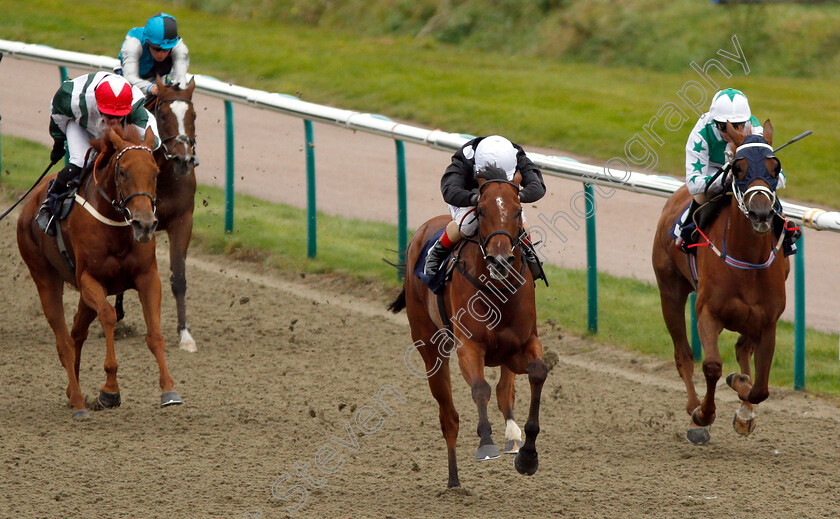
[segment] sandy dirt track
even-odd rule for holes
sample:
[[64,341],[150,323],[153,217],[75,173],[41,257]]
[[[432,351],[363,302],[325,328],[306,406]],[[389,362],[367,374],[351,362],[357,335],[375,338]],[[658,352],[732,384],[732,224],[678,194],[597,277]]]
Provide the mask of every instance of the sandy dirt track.
[[[514,472],[511,457],[480,463],[471,460],[477,446],[475,409],[461,376],[453,375],[455,402],[461,416],[459,450],[462,490],[446,491],[446,454],[438,423],[438,410],[424,381],[409,374],[402,359],[410,340],[404,315],[392,316],[383,310],[391,295],[326,277],[283,275],[252,264],[201,256],[190,258],[188,302],[198,354],[177,350],[173,299],[164,293],[163,319],[169,367],[186,405],[160,409],[156,365],[144,342],[144,328],[134,292],[127,297],[128,316],[116,349],[123,404],[119,409],[94,412],[88,422],[73,422],[64,392],[67,382],[29,275],[16,250],[13,221],[0,222],[0,309],[0,371],[4,377],[0,398],[0,517],[97,517],[130,518],[288,517],[287,503],[272,497],[271,486],[283,474],[312,463],[319,449],[332,444],[344,462],[336,472],[310,484],[297,477],[279,483],[279,494],[299,484],[310,487],[306,501],[294,517],[554,517],[723,517],[733,514],[773,518],[836,517],[840,514],[836,469],[839,463],[840,409],[828,402],[777,389],[758,409],[758,427],[750,439],[737,438],[729,424],[736,405],[733,391],[719,388],[719,412],[709,447],[693,447],[685,441],[684,391],[672,364],[593,346],[567,336],[557,327],[541,330],[546,347],[560,357],[544,388],[539,450],[541,470],[530,479]],[[80,379],[90,403],[103,382],[104,340],[96,322],[83,352]],[[362,435],[353,417],[387,384],[404,396],[405,404],[385,393],[382,399],[392,410],[377,432]],[[528,397],[527,378],[519,377],[518,420],[522,426]],[[502,442],[504,425],[495,407],[490,411],[495,440]],[[346,424],[356,433],[356,452],[330,442],[333,436],[350,443]],[[78,296],[69,290],[64,301],[70,319]],[[491,385],[498,377],[498,369],[487,369]]]
[[[396,161],[393,141],[380,137],[316,123],[314,127],[318,208],[326,213],[363,219],[396,223]],[[236,191],[303,208],[306,197],[303,123],[298,119],[234,104]],[[608,199],[597,197],[598,269],[606,273],[655,282],[649,255],[656,224],[665,199],[618,190]],[[0,64],[0,112],[3,132],[51,145],[47,130],[49,102],[59,82],[57,67],[6,57]],[[840,313],[840,277],[833,275],[840,252],[840,236],[826,232],[807,231],[805,247],[807,326],[837,333]],[[586,268],[584,220],[572,218],[578,229],[554,217],[560,210],[570,214],[571,197],[582,189],[581,184],[546,176],[547,197],[525,209],[530,223],[546,229],[544,253],[551,263],[572,268]],[[445,211],[438,184],[451,154],[412,144],[406,144],[409,228],[416,229],[422,222]],[[198,150],[202,165],[196,170],[200,182],[222,186],[225,178],[224,105],[219,99],[196,95]],[[787,287],[788,303],[783,319],[794,320],[793,275]],[[562,236],[550,232],[540,216],[555,221]],[[533,148],[539,152],[569,157],[566,152]],[[683,145],[685,132],[673,134]],[[444,130],[470,132],[466,126]],[[623,143],[616,143],[616,153],[621,155]],[[789,172],[790,182],[796,182],[795,172]],[[70,78],[83,72],[70,70]],[[18,88],[23,81],[28,88]],[[30,78],[46,78],[39,82]]]

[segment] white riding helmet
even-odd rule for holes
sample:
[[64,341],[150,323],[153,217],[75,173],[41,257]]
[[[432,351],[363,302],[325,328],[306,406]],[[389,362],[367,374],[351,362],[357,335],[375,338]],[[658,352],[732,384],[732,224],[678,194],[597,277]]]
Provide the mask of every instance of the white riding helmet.
[[476,173],[483,170],[488,166],[494,166],[503,169],[511,180],[515,174],[517,163],[517,151],[509,140],[503,137],[496,135],[485,137],[480,141],[476,147],[475,154],[475,163],[474,170]]
[[751,111],[746,96],[740,91],[736,89],[728,88],[716,93],[710,107],[709,112],[713,120],[719,122],[724,123],[728,121],[731,123],[743,123],[748,121],[751,117]]

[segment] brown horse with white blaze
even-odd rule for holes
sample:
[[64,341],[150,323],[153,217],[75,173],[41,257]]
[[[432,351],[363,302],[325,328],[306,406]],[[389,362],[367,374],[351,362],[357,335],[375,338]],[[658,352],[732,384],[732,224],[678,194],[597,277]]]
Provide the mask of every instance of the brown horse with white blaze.
[[[76,203],[55,237],[47,235],[37,227],[35,216],[44,197],[49,179],[44,180],[25,205],[18,219],[17,236],[20,252],[35,283],[45,315],[55,335],[58,354],[69,380],[66,392],[76,418],[89,418],[78,379],[82,347],[87,337],[90,324],[98,317],[105,333],[106,355],[104,367],[107,379],[99,394],[99,402],[105,407],[118,407],[121,402],[117,377],[117,362],[114,351],[114,329],[117,318],[115,310],[105,297],[131,289],[138,290],[147,328],[146,343],[158,362],[163,406],[182,403],[180,396],[173,389],[173,380],[165,362],[165,342],[160,330],[161,286],[156,264],[154,232],[157,225],[154,208],[158,168],[151,153],[155,137],[150,129],[142,140],[135,126],[122,127],[113,123],[105,131],[103,138],[92,143],[99,153],[93,170],[88,173],[76,197]],[[80,298],[72,329],[68,331],[62,302],[65,283],[80,291]],[[60,236],[65,244],[67,256],[63,256],[57,244]]]
[[[449,358],[455,349],[461,373],[470,387],[479,417],[477,432],[480,439],[476,460],[498,459],[500,453],[491,436],[492,431],[487,410],[492,390],[484,376],[484,366],[501,366],[501,376],[496,388],[498,406],[506,422],[506,453],[516,453],[514,464],[519,473],[533,475],[539,467],[535,441],[539,431],[539,412],[541,392],[547,373],[542,346],[537,332],[534,285],[530,270],[524,267],[521,251],[521,207],[518,196],[518,184],[508,181],[503,170],[492,167],[478,174],[480,197],[476,210],[479,221],[477,240],[466,240],[456,260],[457,266],[443,293],[446,314],[453,319],[448,327],[438,308],[437,298],[413,272],[424,243],[450,220],[442,215],[426,222],[413,237],[406,254],[406,277],[403,291],[389,307],[395,313],[406,307],[413,339],[425,363],[425,370],[412,369],[416,375],[427,378],[430,389],[440,408],[440,424],[447,446],[449,478],[448,487],[460,486],[456,457],[456,442],[459,429],[459,416],[452,399]],[[521,432],[513,417],[515,395],[514,376],[528,373],[531,389],[531,398],[528,419],[525,425],[525,443],[521,443]],[[411,349],[406,359],[410,366]]]
[[[691,417],[691,425],[687,432],[687,439],[694,444],[705,444],[710,440],[709,429],[716,417],[715,387],[723,371],[718,345],[719,336],[724,328],[740,333],[735,348],[741,373],[728,375],[727,382],[743,401],[732,422],[738,434],[749,435],[755,427],[754,405],[767,399],[769,374],[775,347],[777,321],[785,308],[785,281],[789,271],[789,261],[779,253],[784,231],[777,240],[771,230],[776,211],[776,185],[782,168],[772,149],[773,127],[768,119],[763,126],[764,136],[747,135],[727,124],[727,131],[737,149],[731,168],[733,195],[729,204],[704,232],[708,242],[696,247],[697,294],[696,309],[700,338],[705,354],[702,367],[706,382],[706,394],[702,401],[698,400],[693,381],[693,357],[687,337],[684,311],[687,298],[694,289],[689,257],[678,248],[669,233],[692,196],[683,186],[667,202],[660,217],[653,246],[652,259],[660,294],[664,320],[674,343],[677,369],[686,386],[688,398],[686,409]],[[750,358],[754,355],[755,379],[751,377]]]
[[[154,155],[160,170],[157,182],[158,196],[157,208],[158,231],[165,231],[169,237],[170,287],[176,301],[178,331],[181,349],[192,352],[197,351],[197,345],[190,331],[186,310],[186,258],[191,239],[196,185],[195,168],[198,164],[195,150],[196,136],[196,116],[192,99],[195,83],[193,79],[183,90],[177,85],[168,86],[157,77],[156,82],[158,93],[147,105],[147,109],[154,113],[162,143]],[[118,294],[115,306],[120,320],[123,315],[123,294]]]

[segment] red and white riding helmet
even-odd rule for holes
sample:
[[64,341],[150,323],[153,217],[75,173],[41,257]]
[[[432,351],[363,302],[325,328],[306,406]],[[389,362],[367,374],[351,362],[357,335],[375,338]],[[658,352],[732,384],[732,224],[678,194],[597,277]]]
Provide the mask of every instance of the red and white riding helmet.
[[98,108],[101,113],[114,116],[124,116],[130,113],[132,108],[133,95],[131,85],[123,77],[114,75],[108,75],[96,86],[95,93]]

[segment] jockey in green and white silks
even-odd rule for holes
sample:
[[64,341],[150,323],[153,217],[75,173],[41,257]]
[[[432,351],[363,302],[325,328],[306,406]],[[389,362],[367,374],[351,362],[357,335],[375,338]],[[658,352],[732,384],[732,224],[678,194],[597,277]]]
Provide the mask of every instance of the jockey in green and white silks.
[[[694,198],[690,207],[679,220],[680,226],[677,243],[686,251],[691,242],[691,234],[694,229],[693,225],[682,225],[686,222],[692,222],[692,216],[698,207],[722,192],[726,179],[725,175],[714,176],[734,158],[735,149],[730,137],[726,133],[727,121],[736,128],[743,128],[746,134],[763,135],[763,128],[757,118],[752,115],[747,98],[740,90],[729,88],[717,92],[714,96],[708,112],[702,115],[689,134],[685,148],[686,186]],[[780,172],[777,189],[785,187],[785,174]]]
[[49,131],[54,141],[50,157],[53,165],[65,155],[65,144],[69,155],[68,165],[59,172],[47,191],[47,196],[39,211],[36,220],[41,229],[50,233],[52,217],[48,202],[51,196],[55,197],[67,191],[69,182],[79,177],[84,167],[93,161],[93,156],[88,156],[91,139],[101,139],[110,120],[116,121],[124,127],[130,124],[135,125],[143,137],[149,127],[155,135],[154,149],[158,148],[161,143],[155,118],[144,106],[145,97],[139,89],[130,85],[124,78],[112,73],[100,71],[83,75],[62,83],[51,101]]

